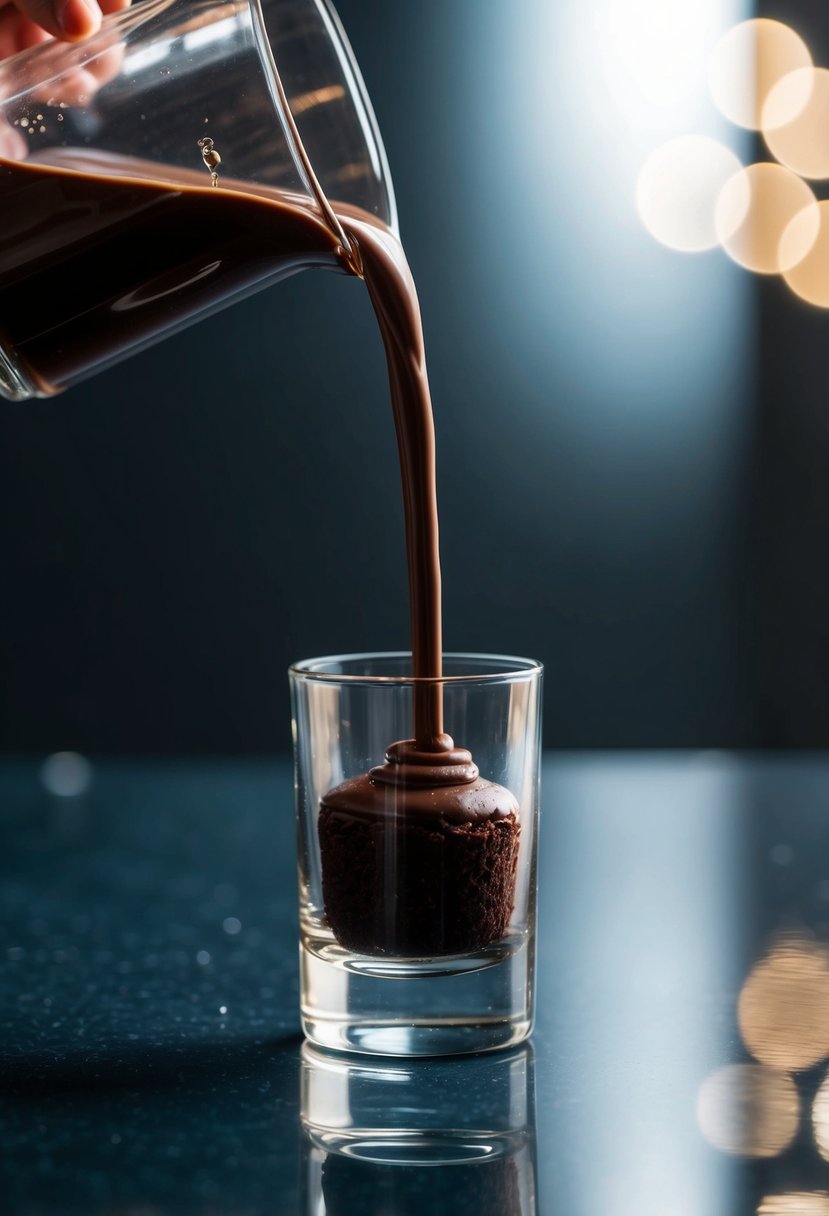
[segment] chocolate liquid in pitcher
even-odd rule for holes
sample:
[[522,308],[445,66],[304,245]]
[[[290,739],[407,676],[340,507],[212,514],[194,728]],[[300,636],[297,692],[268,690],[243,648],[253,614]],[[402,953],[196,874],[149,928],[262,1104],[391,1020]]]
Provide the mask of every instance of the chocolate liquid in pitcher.
[[[66,150],[52,153],[50,163],[0,163],[0,326],[35,381],[48,391],[94,371],[221,304],[311,266],[356,271],[332,233],[304,198],[243,183],[209,180],[197,172],[163,170],[175,181],[158,181],[149,162]],[[319,832],[325,912],[339,943],[362,952],[417,957],[475,951],[503,937],[512,911],[519,838],[518,807],[510,792],[481,778],[470,754],[443,732],[442,685],[425,683],[414,690],[412,739],[390,744],[384,764],[331,790],[321,800]],[[403,249],[394,233],[365,212],[333,206],[356,250],[385,345],[403,485],[414,676],[437,680],[442,674],[441,593],[433,420],[418,299]],[[399,865],[392,892],[385,889],[387,874],[375,864],[387,829],[392,832]]]
[[346,269],[335,239],[323,222],[296,197],[272,192],[260,198],[237,190],[214,189],[205,173],[170,170],[175,186],[152,179],[153,166],[147,162],[70,150],[53,152],[50,164],[0,161],[0,329],[41,388],[48,392],[91,373],[152,341],[158,333],[206,314],[234,295],[240,297],[263,285],[316,265]]

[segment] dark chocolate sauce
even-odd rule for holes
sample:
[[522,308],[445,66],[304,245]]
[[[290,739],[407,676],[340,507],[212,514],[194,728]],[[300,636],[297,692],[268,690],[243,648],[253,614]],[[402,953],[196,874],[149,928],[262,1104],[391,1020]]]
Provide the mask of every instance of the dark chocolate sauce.
[[[363,272],[382,334],[387,358],[402,480],[408,564],[413,670],[415,678],[437,680],[442,674],[442,617],[434,422],[425,359],[422,323],[415,285],[400,241],[387,229],[345,222],[345,229],[359,248]],[[447,751],[443,729],[442,685],[438,682],[415,685],[413,702],[413,732],[419,751],[442,753]]]
[[452,738],[444,733],[437,741],[442,750],[438,751],[434,745],[428,750],[420,750],[415,740],[398,741],[386,750],[386,763],[371,770],[369,775],[372,780],[378,783],[411,789],[448,785],[462,785],[475,782],[479,775],[478,767],[474,763],[470,752],[462,748],[455,748]]
[[348,270],[335,239],[320,217],[288,195],[259,197],[231,188],[213,188],[205,173],[178,171],[176,185],[153,180],[151,163],[71,150],[52,152],[53,164],[0,161],[0,330],[41,390],[48,393],[89,375],[153,341],[161,331],[183,326],[232,298],[315,265]]
[[403,819],[430,817],[448,824],[474,826],[483,822],[505,820],[519,812],[516,800],[506,789],[480,777],[466,784],[449,784],[438,781],[428,785],[390,785],[376,778],[376,770],[347,780],[327,793],[323,800],[324,806],[339,813],[350,813],[367,818],[374,816],[385,818],[394,817],[400,823]]

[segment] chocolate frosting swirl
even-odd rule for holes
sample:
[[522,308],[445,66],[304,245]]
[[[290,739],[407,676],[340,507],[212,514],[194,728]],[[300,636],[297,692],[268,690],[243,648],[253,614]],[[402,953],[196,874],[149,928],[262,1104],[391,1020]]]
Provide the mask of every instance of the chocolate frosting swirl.
[[321,808],[339,820],[410,820],[424,817],[454,825],[467,824],[473,826],[491,820],[495,821],[512,817],[518,819],[518,805],[512,794],[503,787],[479,777],[471,782],[448,785],[406,787],[378,782],[367,773],[344,781],[321,797]]
[[447,734],[440,734],[434,740],[434,750],[419,749],[415,739],[401,740],[390,745],[385,754],[386,764],[370,769],[369,776],[371,780],[383,785],[420,789],[471,784],[479,778],[479,770],[468,750],[455,746],[452,738]]

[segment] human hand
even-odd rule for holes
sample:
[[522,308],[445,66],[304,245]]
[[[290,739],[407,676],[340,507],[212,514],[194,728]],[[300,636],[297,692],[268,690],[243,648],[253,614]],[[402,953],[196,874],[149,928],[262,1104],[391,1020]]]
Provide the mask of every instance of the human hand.
[[103,15],[122,10],[128,6],[130,0],[12,0],[0,0],[0,60],[46,40],[51,36],[70,41],[81,41],[96,32],[100,26]]
[[[57,38],[66,41],[82,41],[98,31],[103,16],[128,8],[131,0],[0,0],[0,61],[38,44]],[[94,95],[98,88],[117,75],[123,56],[122,46],[116,42],[114,46],[104,48],[87,63],[62,77],[57,90],[65,104],[76,104]],[[27,158],[29,149],[22,132],[0,112],[0,159],[23,160]],[[56,85],[52,82],[50,92],[56,92]]]

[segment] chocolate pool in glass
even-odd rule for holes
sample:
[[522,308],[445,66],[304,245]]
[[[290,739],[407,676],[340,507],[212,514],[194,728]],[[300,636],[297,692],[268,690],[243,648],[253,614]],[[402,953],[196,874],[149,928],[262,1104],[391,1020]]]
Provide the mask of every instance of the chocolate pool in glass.
[[[537,827],[539,791],[541,665],[531,660],[489,655],[446,655],[440,680],[413,679],[407,653],[331,657],[305,661],[291,668],[299,854],[301,999],[302,1026],[310,1041],[331,1049],[405,1056],[478,1052],[517,1044],[529,1035],[533,1021]],[[420,760],[411,738],[413,700],[426,686],[442,698],[444,726],[453,739],[451,783],[435,781],[434,754]]]
[[353,250],[334,207],[377,220],[395,233],[396,215],[385,157],[368,97],[341,26],[328,0],[137,0],[129,10],[106,18],[99,33],[81,45],[47,41],[0,63],[0,394],[12,400],[51,395],[251,293],[309,267],[354,273]]

